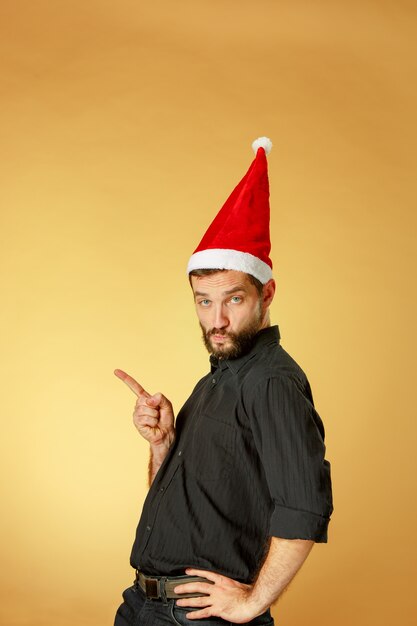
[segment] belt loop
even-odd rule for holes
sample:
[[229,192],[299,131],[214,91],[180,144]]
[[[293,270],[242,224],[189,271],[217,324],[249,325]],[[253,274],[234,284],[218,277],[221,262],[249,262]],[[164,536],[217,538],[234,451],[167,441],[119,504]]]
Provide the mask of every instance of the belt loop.
[[168,577],[161,577],[159,583],[160,583],[160,587],[159,590],[161,599],[163,602],[164,606],[167,606],[168,604],[166,593],[165,582],[166,584],[167,578]]

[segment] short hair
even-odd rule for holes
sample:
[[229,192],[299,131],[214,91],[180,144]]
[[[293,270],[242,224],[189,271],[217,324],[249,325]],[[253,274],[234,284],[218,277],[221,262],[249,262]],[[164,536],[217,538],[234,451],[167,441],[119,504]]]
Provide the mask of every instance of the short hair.
[[[189,274],[189,281],[191,285],[191,276],[205,276],[220,272],[229,271],[225,269],[193,269]],[[251,283],[256,287],[259,297],[261,297],[263,293],[263,286],[262,282],[251,274],[246,273]]]

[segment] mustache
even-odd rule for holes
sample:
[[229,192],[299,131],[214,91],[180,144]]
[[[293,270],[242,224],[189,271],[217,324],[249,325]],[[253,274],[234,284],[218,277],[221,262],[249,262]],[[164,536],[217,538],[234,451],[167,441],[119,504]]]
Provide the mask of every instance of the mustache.
[[212,335],[230,336],[231,334],[224,330],[214,328],[208,331],[205,331],[207,337],[209,337]]

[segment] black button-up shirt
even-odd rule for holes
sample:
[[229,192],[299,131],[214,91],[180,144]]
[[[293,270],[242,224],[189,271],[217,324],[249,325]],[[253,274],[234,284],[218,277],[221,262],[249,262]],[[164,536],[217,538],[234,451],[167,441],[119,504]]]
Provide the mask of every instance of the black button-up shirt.
[[324,459],[325,452],[323,423],[314,406],[310,385],[302,369],[281,346],[278,326],[261,330],[251,351],[241,358],[221,360],[211,357],[211,372],[199,381],[178,415],[176,422],[176,438],[147,495],[131,555],[131,565],[149,574],[180,575],[189,566],[215,571],[245,583],[253,582],[263,558],[270,536],[326,542],[328,522],[333,509],[329,461]]

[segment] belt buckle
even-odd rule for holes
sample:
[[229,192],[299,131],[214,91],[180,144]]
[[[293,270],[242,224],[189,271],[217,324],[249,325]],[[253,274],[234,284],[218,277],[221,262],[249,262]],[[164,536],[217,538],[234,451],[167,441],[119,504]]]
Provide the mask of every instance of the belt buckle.
[[145,578],[145,591],[147,598],[152,599],[159,599],[160,597],[159,586],[159,580],[154,578]]

